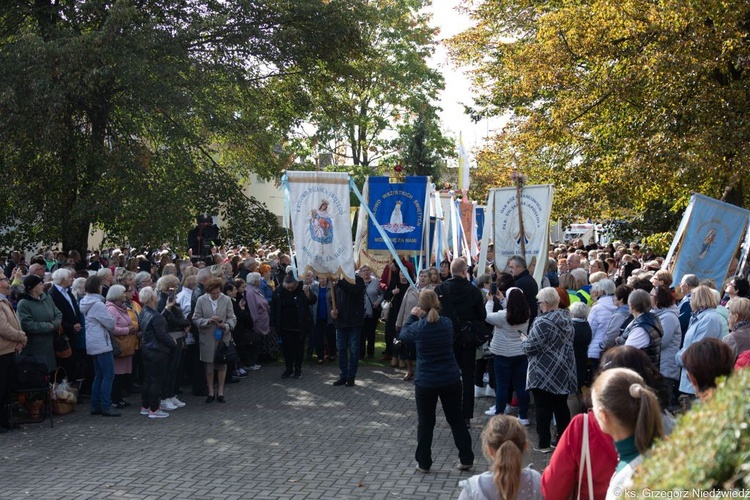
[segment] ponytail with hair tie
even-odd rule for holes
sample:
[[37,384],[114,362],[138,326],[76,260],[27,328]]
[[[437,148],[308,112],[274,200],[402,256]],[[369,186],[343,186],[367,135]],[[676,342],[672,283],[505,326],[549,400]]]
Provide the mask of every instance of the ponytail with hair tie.
[[644,388],[641,384],[635,383],[631,384],[629,388],[629,392],[630,396],[637,399],[640,398],[643,392]]

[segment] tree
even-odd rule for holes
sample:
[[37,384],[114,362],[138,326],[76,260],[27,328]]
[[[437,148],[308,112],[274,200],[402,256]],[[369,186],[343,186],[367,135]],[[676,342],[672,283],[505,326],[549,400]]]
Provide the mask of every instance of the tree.
[[433,109],[419,113],[413,122],[400,127],[397,143],[397,149],[400,153],[400,158],[394,156],[390,162],[383,162],[386,166],[399,161],[403,162],[404,170],[407,175],[431,176],[434,183],[438,183],[441,175],[441,170],[445,162],[445,158],[455,156],[455,147],[454,142],[444,136],[439,127],[439,121]]
[[[427,60],[434,51],[435,29],[429,26],[429,15],[423,12],[428,0],[361,0],[363,9],[362,28],[366,49],[361,57],[352,62],[352,73],[346,78],[330,78],[319,86],[310,88],[310,98],[315,104],[315,111],[307,117],[312,130],[307,133],[313,149],[321,153],[333,155],[337,164],[372,167],[390,156],[398,156],[398,149],[401,144],[397,138],[399,129],[417,120],[420,114],[431,120],[436,114],[435,102],[439,91],[444,87],[441,74],[427,65]],[[431,129],[437,143],[445,142],[439,129]]]
[[741,205],[747,202],[743,186],[748,182],[750,135],[749,109],[750,55],[750,6],[746,2],[709,0],[698,2],[629,0],[615,4],[602,0],[592,2],[506,0],[473,2],[468,9],[476,25],[450,41],[455,60],[472,68],[474,85],[481,95],[473,110],[477,116],[510,113],[510,122],[489,147],[486,156],[498,161],[494,168],[517,165],[531,182],[553,182],[556,186],[555,215],[569,218],[634,216],[655,203],[666,203],[669,210],[681,213],[694,190]]
[[53,0],[12,2],[0,15],[0,173],[0,217],[10,222],[0,237],[6,245],[61,241],[64,249],[86,250],[89,224],[106,228],[110,235],[138,245],[180,239],[193,224],[195,212],[218,213],[230,200],[236,209],[223,211],[230,217],[244,210],[263,212],[252,199],[240,210],[236,204],[243,199],[238,183],[252,170],[269,179],[289,160],[273,149],[310,106],[301,86],[316,85],[322,76],[346,74],[346,63],[362,50],[357,1],[275,0],[224,2],[197,0],[170,2],[159,0],[98,0],[87,2],[60,2]]

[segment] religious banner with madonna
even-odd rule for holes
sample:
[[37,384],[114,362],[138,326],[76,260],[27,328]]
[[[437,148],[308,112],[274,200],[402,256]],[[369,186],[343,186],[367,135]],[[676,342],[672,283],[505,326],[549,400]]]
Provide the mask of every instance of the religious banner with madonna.
[[291,222],[295,255],[298,272],[302,276],[310,269],[319,277],[337,278],[342,275],[347,281],[354,282],[355,266],[353,256],[349,194],[349,177],[348,173],[325,172],[287,171],[282,180],[285,193],[285,225]]
[[664,264],[673,274],[674,283],[679,283],[685,274],[694,274],[700,279],[712,279],[720,288],[730,267],[733,258],[738,253],[743,235],[750,219],[750,211],[700,194],[693,194],[674,239]]
[[[368,206],[375,217],[390,239],[390,241],[397,252],[421,252],[423,248],[425,209],[428,193],[428,177],[416,176],[407,176],[404,183],[390,183],[388,177],[369,177],[369,185]],[[370,218],[368,225],[367,248],[371,250],[388,250],[386,243]]]

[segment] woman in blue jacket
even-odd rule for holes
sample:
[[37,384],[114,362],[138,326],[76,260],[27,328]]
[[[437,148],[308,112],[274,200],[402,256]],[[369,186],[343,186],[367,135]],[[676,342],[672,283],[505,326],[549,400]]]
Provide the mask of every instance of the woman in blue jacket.
[[451,320],[439,315],[440,306],[436,292],[424,289],[419,295],[418,306],[413,308],[398,337],[399,341],[410,341],[415,342],[418,362],[415,375],[415,396],[418,418],[418,428],[417,433],[418,443],[415,457],[418,463],[417,470],[424,473],[428,473],[432,465],[431,446],[436,418],[435,412],[438,398],[440,399],[446,419],[452,430],[454,441],[459,451],[460,463],[456,466],[460,470],[469,470],[473,465],[474,457],[470,435],[463,420],[461,407],[462,385],[460,378],[460,371],[453,352],[454,329]]

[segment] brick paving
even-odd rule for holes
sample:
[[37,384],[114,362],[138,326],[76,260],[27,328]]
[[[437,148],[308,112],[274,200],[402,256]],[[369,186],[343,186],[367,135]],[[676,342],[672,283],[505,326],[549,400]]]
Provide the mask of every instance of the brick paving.
[[[134,404],[119,418],[91,417],[84,403],[71,414],[55,417],[54,429],[48,423],[25,425],[19,430],[0,435],[0,499],[99,499],[103,498],[176,499],[450,499],[459,497],[458,481],[486,469],[478,441],[482,426],[488,419],[483,414],[493,399],[477,399],[472,435],[477,467],[474,472],[460,472],[452,467],[458,459],[449,428],[439,410],[433,445],[433,469],[427,476],[415,471],[416,415],[412,383],[401,380],[404,371],[382,366],[360,366],[356,387],[335,387],[330,384],[339,377],[336,365],[304,366],[302,379],[279,379],[283,368],[278,364],[265,366],[237,384],[226,386],[227,404],[203,404],[204,398],[182,396],[188,407],[171,412],[170,419],[150,420],[138,413],[139,396],[127,398]],[[548,457],[530,451],[524,459],[540,471]],[[532,422],[532,443],[536,442]]]

